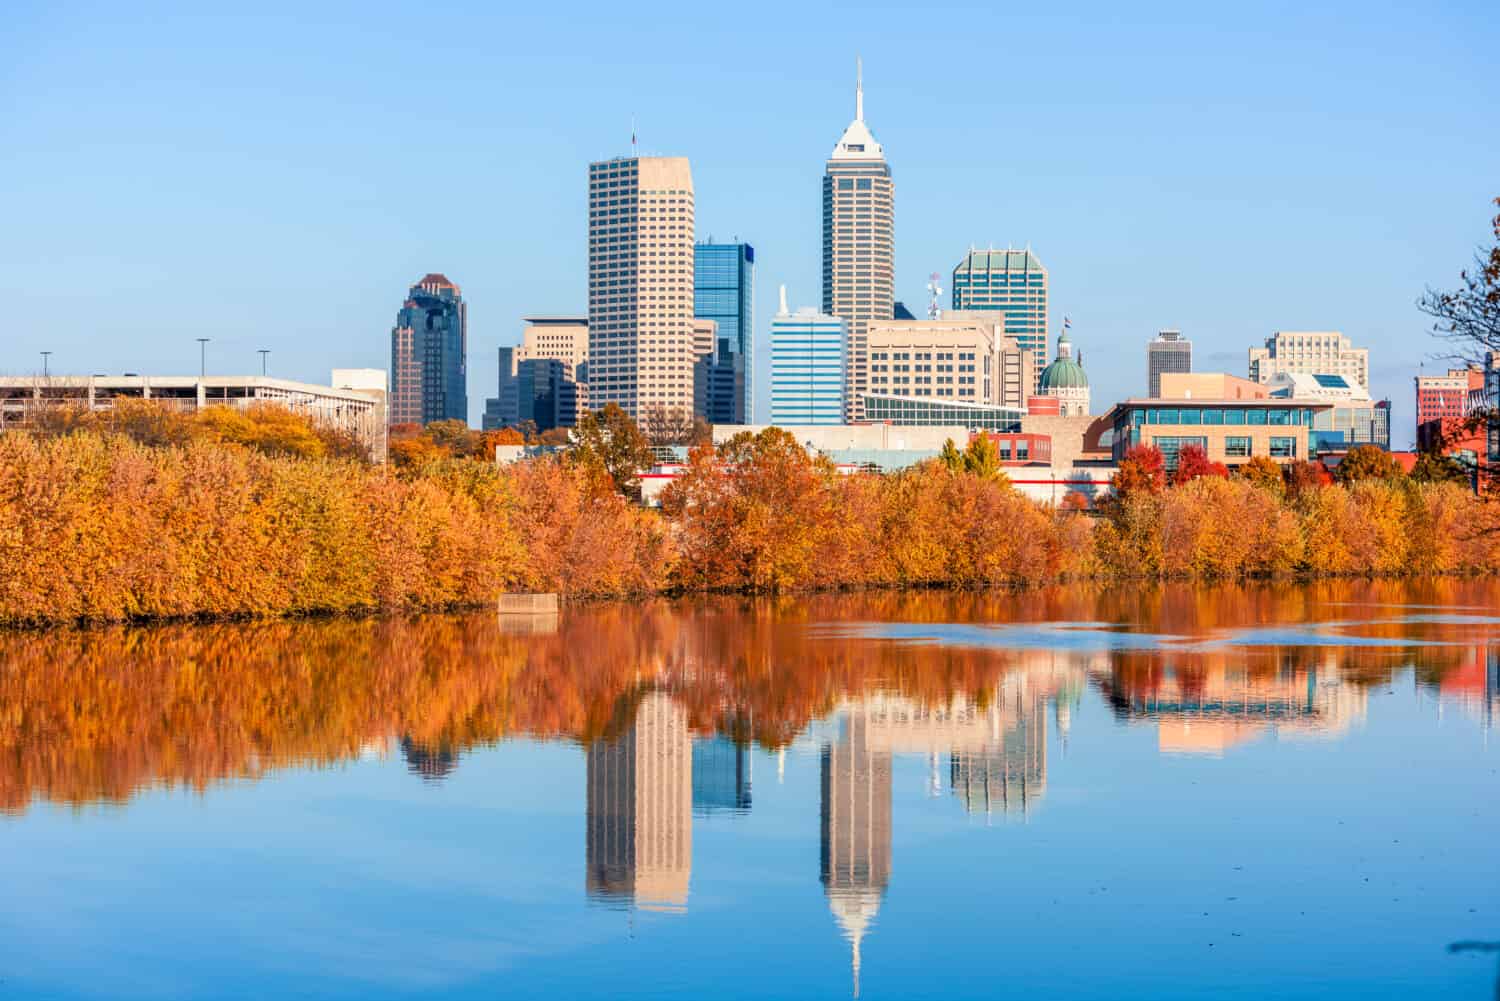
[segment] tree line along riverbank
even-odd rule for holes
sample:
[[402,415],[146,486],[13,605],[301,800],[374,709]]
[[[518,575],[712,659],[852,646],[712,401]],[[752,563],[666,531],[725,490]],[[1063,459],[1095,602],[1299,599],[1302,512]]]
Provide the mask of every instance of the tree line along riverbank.
[[392,466],[371,466],[272,407],[233,421],[123,409],[118,419],[76,420],[0,435],[0,623],[8,625],[441,609],[488,604],[505,591],[546,591],[591,598],[697,590],[764,591],[898,587],[980,588],[1083,579],[1488,573],[1500,569],[1500,505],[1451,482],[1422,482],[1382,468],[1344,484],[1264,468],[1234,477],[1208,467],[1170,483],[1157,457],[1145,452],[1126,458],[1113,499],[1096,515],[1039,505],[1014,491],[982,443],[899,473],[841,475],[778,429],[695,450],[658,510],[644,508],[631,496],[640,459],[619,415],[588,417],[573,451],[497,467],[461,435],[437,435]]

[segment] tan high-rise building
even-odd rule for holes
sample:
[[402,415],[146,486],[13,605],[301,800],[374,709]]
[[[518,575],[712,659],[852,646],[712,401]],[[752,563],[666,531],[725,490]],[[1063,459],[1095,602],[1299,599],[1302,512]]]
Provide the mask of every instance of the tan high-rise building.
[[1279,331],[1266,340],[1264,347],[1249,349],[1249,378],[1262,384],[1269,383],[1276,374],[1283,373],[1339,375],[1367,389],[1369,385],[1368,349],[1353,347],[1349,338],[1338,331]]
[[993,313],[953,311],[936,320],[872,320],[867,326],[868,392],[875,395],[946,399],[1024,409],[1026,400],[1034,391],[1030,354],[1021,349],[1015,338],[1005,336],[1003,318]]
[[523,342],[513,357],[516,363],[533,359],[553,359],[566,363],[577,373],[588,359],[588,318],[571,316],[523,316]]
[[869,390],[869,363],[866,339],[870,321],[891,319],[894,314],[894,285],[893,180],[881,146],[876,141],[863,120],[862,79],[857,79],[855,117],[841,137],[826,164],[823,182],[823,313],[844,319],[847,328],[845,416],[853,421],[863,417],[863,394]]
[[614,401],[634,417],[654,406],[691,410],[694,403],[694,194],[689,161],[681,157],[629,157],[590,164],[588,374],[590,406],[599,407]]
[[648,909],[680,910],[686,907],[691,869],[692,839],[692,745],[685,712],[667,693],[651,692],[637,705],[633,726],[616,740],[596,740],[590,745],[587,758],[586,883],[590,896],[626,899]]

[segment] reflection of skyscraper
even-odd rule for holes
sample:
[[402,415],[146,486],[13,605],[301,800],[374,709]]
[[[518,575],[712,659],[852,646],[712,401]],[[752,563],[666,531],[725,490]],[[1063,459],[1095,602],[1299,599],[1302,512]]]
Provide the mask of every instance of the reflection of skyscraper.
[[615,741],[594,740],[587,756],[587,890],[590,896],[634,902],[649,909],[679,910],[686,907],[691,867],[692,752],[685,713],[668,695],[653,691],[637,706],[634,724]]
[[854,992],[858,996],[861,942],[876,914],[889,881],[891,865],[892,765],[890,753],[872,751],[868,742],[868,720],[859,708],[849,714],[841,741],[824,746],[821,757],[821,878],[832,913],[851,943]]
[[720,736],[708,739],[695,739],[692,743],[692,807],[697,814],[705,814],[718,811],[745,812],[751,808],[751,782],[749,752],[747,748],[726,737]]
[[456,768],[458,755],[448,743],[428,744],[415,742],[410,736],[404,736],[400,742],[403,757],[411,773],[420,776],[424,781],[434,783],[440,782]]
[[1047,761],[1045,703],[1038,690],[1030,699],[1018,691],[1012,700],[1015,708],[1014,718],[1003,718],[1003,730],[999,740],[979,749],[954,749],[950,756],[950,781],[953,792],[969,813],[1002,814],[1025,813],[1045,794]]

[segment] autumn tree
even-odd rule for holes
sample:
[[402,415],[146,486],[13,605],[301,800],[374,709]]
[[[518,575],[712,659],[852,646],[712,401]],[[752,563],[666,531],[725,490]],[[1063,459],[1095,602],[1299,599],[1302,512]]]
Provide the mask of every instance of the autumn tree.
[[618,404],[610,402],[602,409],[585,415],[574,430],[575,446],[571,454],[573,462],[595,466],[607,474],[619,492],[629,497],[640,498],[639,476],[641,471],[650,467],[653,461],[650,444],[636,423]]
[[1257,455],[1251,458],[1236,470],[1238,476],[1251,484],[1279,495],[1284,489],[1282,467],[1269,457]]
[[1166,473],[1164,456],[1160,449],[1153,445],[1139,444],[1128,449],[1111,481],[1116,497],[1123,497],[1138,493],[1156,494],[1166,486]]
[[1204,447],[1198,444],[1188,444],[1179,451],[1177,467],[1172,477],[1172,482],[1174,486],[1183,484],[1202,477],[1213,477],[1224,478],[1228,476],[1228,469],[1224,464],[1210,460]]
[[1333,478],[1324,465],[1316,461],[1296,461],[1287,463],[1280,468],[1285,492],[1289,498],[1297,498],[1308,492],[1332,484]]
[[1346,454],[1337,467],[1337,477],[1340,483],[1350,483],[1369,479],[1392,480],[1402,477],[1404,473],[1399,463],[1386,451],[1375,445],[1360,445],[1353,448]]
[[712,443],[712,428],[702,417],[694,413],[690,408],[668,407],[661,404],[652,404],[642,414],[640,426],[651,446],[692,446]]

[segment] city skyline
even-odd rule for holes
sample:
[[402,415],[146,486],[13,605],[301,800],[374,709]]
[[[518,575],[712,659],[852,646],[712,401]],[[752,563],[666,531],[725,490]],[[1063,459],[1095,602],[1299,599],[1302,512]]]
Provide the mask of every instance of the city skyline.
[[[965,86],[962,56],[984,33],[958,41],[952,58],[923,64],[909,57],[911,40],[838,39],[831,22],[814,17],[805,38],[777,41],[783,60],[720,70],[725,86],[695,94],[700,69],[616,53],[605,64],[627,82],[599,100],[597,88],[558,72],[588,59],[594,28],[539,15],[525,27],[553,47],[546,101],[482,103],[534,79],[541,59],[528,53],[501,69],[448,68],[431,82],[444,98],[376,72],[400,48],[377,31],[359,53],[319,67],[337,18],[291,43],[278,32],[276,68],[290,81],[284,97],[236,84],[265,74],[262,39],[275,19],[238,24],[231,44],[208,14],[152,38],[129,22],[23,6],[13,26],[29,50],[0,88],[14,98],[12,173],[20,226],[35,238],[6,251],[0,271],[19,323],[0,368],[19,375],[39,368],[42,350],[58,372],[192,371],[204,315],[211,316],[208,366],[216,372],[258,372],[257,348],[269,348],[272,374],[309,380],[333,365],[381,367],[391,290],[432,269],[450,275],[475,307],[468,392],[471,424],[495,380],[493,348],[516,340],[523,312],[580,312],[586,259],[579,246],[587,211],[578,183],[587,161],[628,152],[633,114],[643,151],[662,149],[691,157],[700,194],[698,234],[735,233],[758,248],[761,276],[755,314],[771,317],[778,284],[807,289],[819,274],[816,199],[807,193],[833,130],[845,123],[854,50],[863,55],[881,139],[903,177],[895,298],[920,303],[926,274],[946,271],[968,245],[1032,245],[1051,272],[1054,329],[1064,311],[1090,333],[1090,367],[1100,401],[1133,396],[1141,342],[1166,325],[1193,332],[1199,369],[1239,372],[1245,349],[1280,329],[1338,329],[1373,352],[1372,395],[1392,398],[1399,448],[1414,423],[1407,379],[1437,346],[1411,303],[1426,285],[1450,283],[1484,233],[1478,223],[1499,158],[1494,137],[1473,129],[1468,97],[1496,25],[1482,9],[1449,8],[1420,25],[1299,11],[1272,36],[1254,12],[1222,15],[1227,32],[1191,21],[1114,28],[1047,14],[1027,23],[1037,51],[1015,54],[1014,73],[1046,81],[1027,93]],[[437,160],[385,156],[391,121],[417,107],[454,129],[455,155]],[[1247,306],[1238,260],[1261,261],[1293,242],[1302,264]],[[419,226],[400,210],[439,186],[473,215],[463,226]],[[508,35],[506,16],[466,11],[471,38],[438,43],[465,47]],[[1019,118],[1032,130],[1026,156],[984,131]],[[254,305],[273,289],[301,307],[269,327]],[[1396,86],[1387,69],[1398,56],[1421,84]],[[1062,46],[1076,55],[1066,75],[1044,70]],[[171,314],[150,308],[169,289],[182,303]],[[1437,163],[1420,151],[1440,143],[1454,154]],[[1201,70],[1192,95],[1181,92],[1183,73]],[[87,289],[73,308],[58,312],[57,299]],[[108,80],[134,76],[133,88],[111,91]],[[767,359],[765,321],[755,348]],[[1363,44],[1329,46],[1352,32]]]

